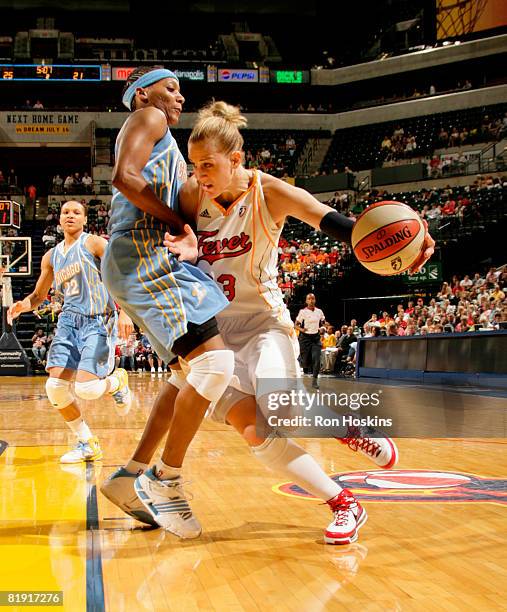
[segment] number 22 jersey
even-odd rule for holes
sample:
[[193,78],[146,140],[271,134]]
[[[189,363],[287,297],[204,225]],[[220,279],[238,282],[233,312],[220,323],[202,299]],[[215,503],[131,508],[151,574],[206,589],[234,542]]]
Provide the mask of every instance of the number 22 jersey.
[[89,233],[83,232],[75,242],[65,251],[65,241],[60,242],[53,248],[50,261],[54,272],[54,288],[64,295],[63,311],[76,313],[87,316],[93,316],[107,314],[115,311],[115,304],[104,285],[100,273],[100,260],[93,255],[85,246]]

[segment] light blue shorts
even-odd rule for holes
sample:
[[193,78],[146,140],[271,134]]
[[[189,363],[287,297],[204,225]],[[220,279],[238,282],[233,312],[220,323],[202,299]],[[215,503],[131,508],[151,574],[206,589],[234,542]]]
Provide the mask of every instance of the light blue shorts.
[[56,333],[49,350],[46,368],[61,367],[76,371],[81,370],[91,373],[100,378],[105,378],[114,368],[115,347],[117,339],[117,317],[116,312],[108,315],[87,316],[72,312],[64,311],[59,316]]
[[175,341],[186,333],[188,321],[199,325],[205,323],[229,305],[220,287],[207,275],[197,267],[186,262],[179,262],[163,245],[163,231],[145,229],[113,233],[101,262],[102,279],[112,297],[139,327],[157,353],[168,364],[175,357],[171,350]]

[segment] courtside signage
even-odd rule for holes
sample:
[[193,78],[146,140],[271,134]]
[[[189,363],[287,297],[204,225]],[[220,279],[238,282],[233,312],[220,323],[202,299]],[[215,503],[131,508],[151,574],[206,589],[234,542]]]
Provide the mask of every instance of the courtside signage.
[[240,69],[218,69],[218,82],[258,82],[259,79],[258,70]]
[[[206,73],[204,69],[200,68],[189,68],[185,69],[173,69],[174,74],[178,77],[179,80],[186,81],[206,81]],[[125,81],[135,69],[134,67],[112,67],[111,72],[112,80],[117,81]]]

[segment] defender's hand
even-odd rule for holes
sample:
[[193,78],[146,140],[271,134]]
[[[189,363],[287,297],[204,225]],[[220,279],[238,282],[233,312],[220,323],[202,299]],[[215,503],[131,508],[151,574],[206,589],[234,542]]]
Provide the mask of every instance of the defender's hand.
[[193,264],[197,261],[198,253],[198,240],[190,225],[185,224],[183,230],[184,233],[177,235],[172,235],[168,232],[165,233],[163,246],[166,246],[172,254],[176,256],[179,261],[188,261]]
[[121,309],[118,318],[118,334],[121,339],[127,340],[134,331],[134,326],[132,321],[128,315]]

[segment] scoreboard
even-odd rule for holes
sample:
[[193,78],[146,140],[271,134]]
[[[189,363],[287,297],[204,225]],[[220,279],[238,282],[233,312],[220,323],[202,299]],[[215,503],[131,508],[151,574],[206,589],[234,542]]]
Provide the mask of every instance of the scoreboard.
[[19,203],[13,201],[7,200],[0,200],[0,227],[14,227],[20,230],[21,214],[21,207]]
[[0,81],[12,80],[13,81],[82,81],[102,81],[102,65],[61,65],[39,64],[0,64]]
[[[94,82],[125,81],[136,67],[130,66],[113,66],[109,64],[0,64],[0,82],[15,81],[34,82],[38,81],[51,82]],[[213,65],[201,65],[174,66],[172,69],[180,81],[209,82],[242,82],[301,85],[311,83],[310,70],[271,70],[267,67],[263,66],[257,69],[243,68],[219,68]]]

